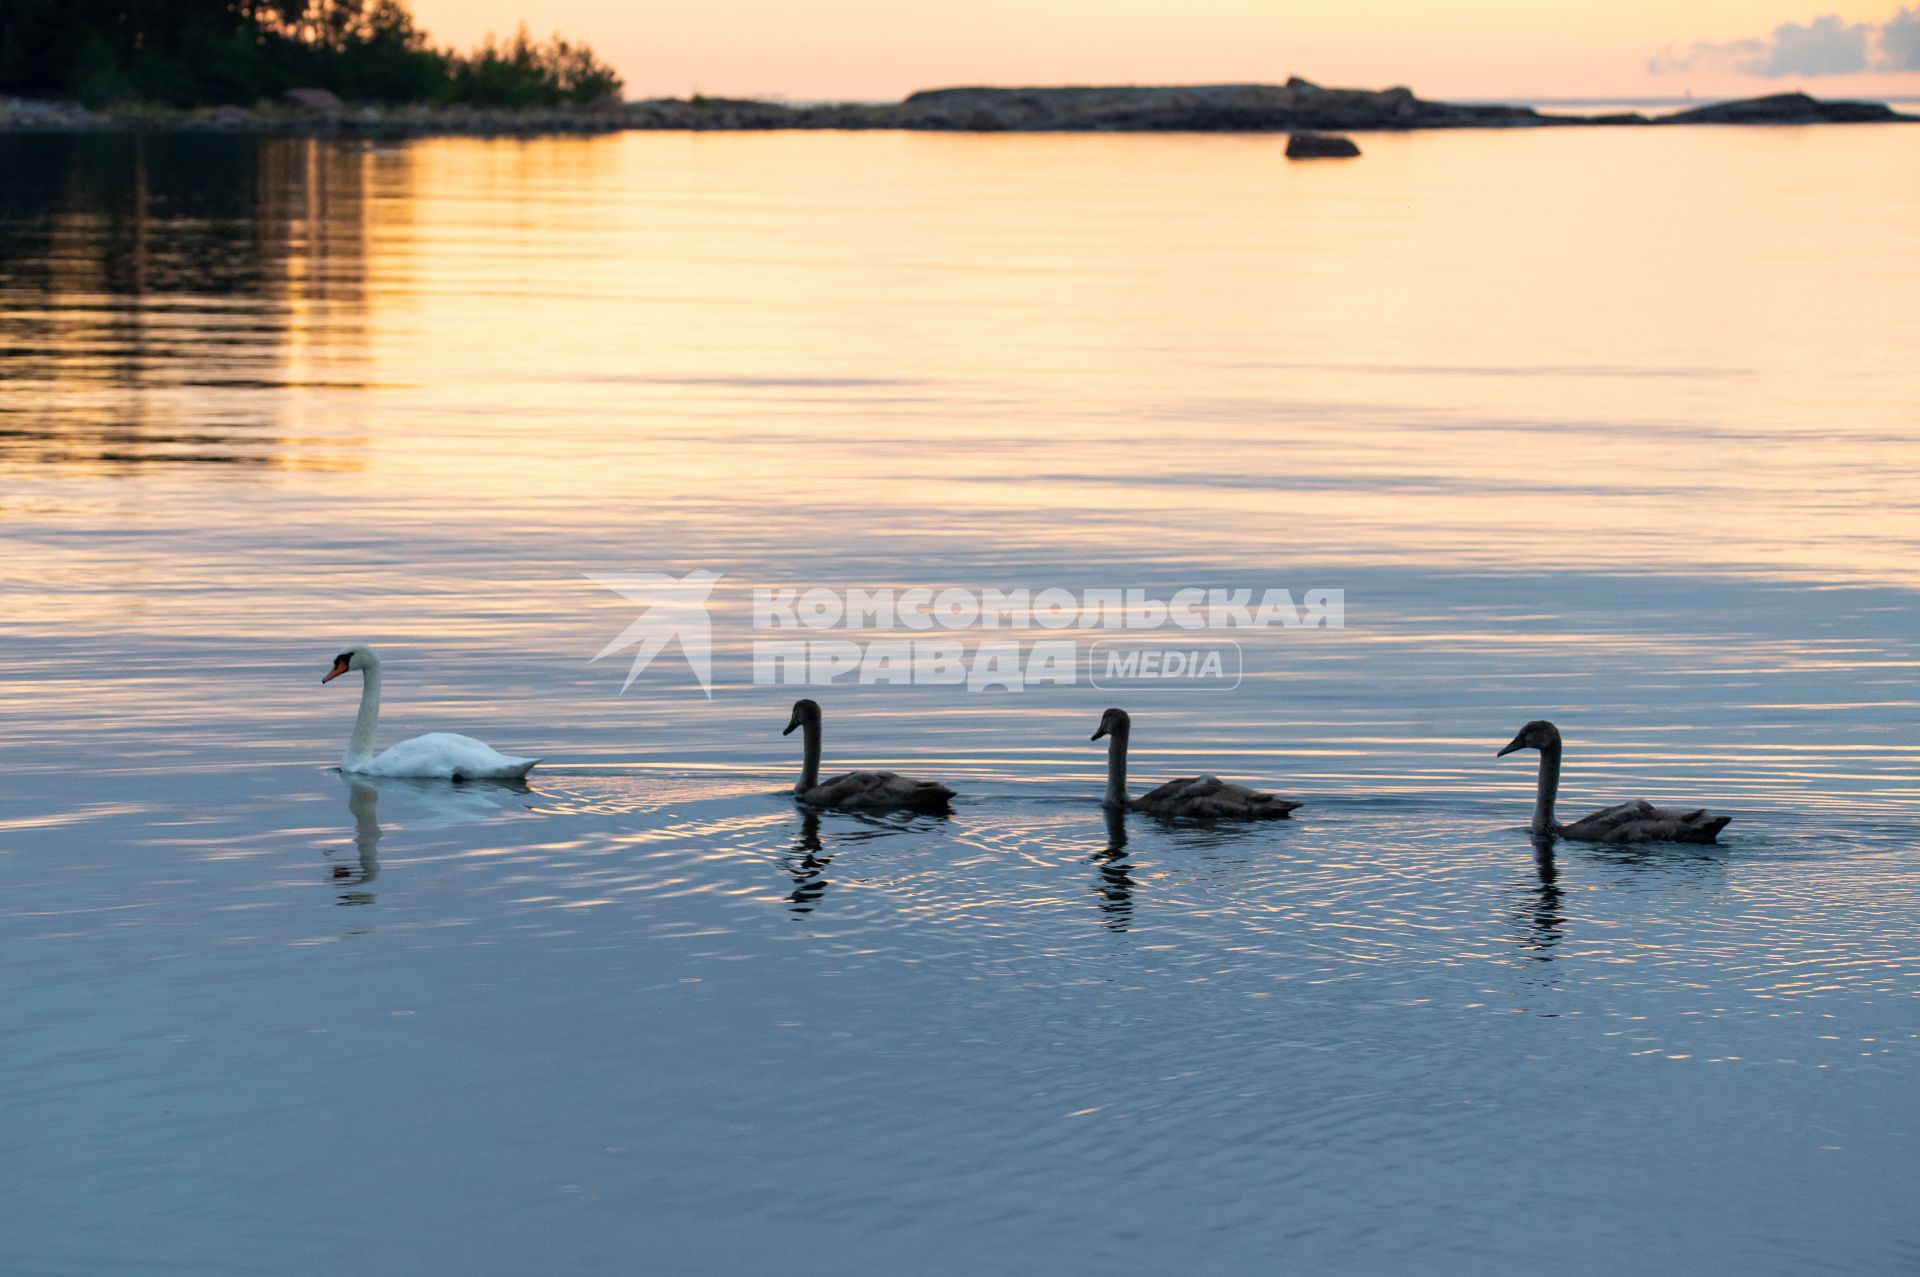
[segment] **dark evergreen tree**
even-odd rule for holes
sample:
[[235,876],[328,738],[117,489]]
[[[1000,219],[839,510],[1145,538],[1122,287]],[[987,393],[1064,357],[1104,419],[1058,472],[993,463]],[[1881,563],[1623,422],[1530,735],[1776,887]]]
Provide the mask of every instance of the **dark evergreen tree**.
[[348,101],[379,103],[430,102],[501,106],[544,106],[595,101],[618,94],[621,78],[584,47],[556,36],[544,44],[531,40],[524,28],[508,43],[489,39],[470,55],[433,48],[401,0],[5,0],[0,3],[0,95],[77,99],[94,106],[140,101],[179,106],[253,102],[297,86],[326,87]]

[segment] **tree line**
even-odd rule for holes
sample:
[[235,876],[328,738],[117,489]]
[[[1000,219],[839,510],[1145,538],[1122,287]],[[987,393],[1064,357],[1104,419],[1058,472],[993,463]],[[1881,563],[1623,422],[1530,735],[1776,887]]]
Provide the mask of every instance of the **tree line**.
[[586,46],[555,36],[543,43],[530,38],[524,26],[505,42],[492,37],[467,53],[434,47],[401,0],[0,0],[0,95],[79,100],[94,108],[134,102],[188,107],[229,103],[247,105],[297,87],[327,88],[350,103],[433,103],[501,107],[538,107],[591,102],[618,94],[623,81]]

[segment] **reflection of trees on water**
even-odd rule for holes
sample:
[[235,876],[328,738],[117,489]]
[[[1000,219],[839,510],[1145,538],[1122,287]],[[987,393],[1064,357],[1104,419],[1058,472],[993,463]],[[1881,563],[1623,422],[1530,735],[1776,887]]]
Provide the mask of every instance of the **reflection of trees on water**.
[[8,352],[0,382],[0,461],[126,466],[158,462],[294,465],[308,463],[289,438],[287,389],[354,390],[364,384],[370,188],[403,176],[404,159],[315,140],[184,134],[4,137],[0,144],[0,347]]

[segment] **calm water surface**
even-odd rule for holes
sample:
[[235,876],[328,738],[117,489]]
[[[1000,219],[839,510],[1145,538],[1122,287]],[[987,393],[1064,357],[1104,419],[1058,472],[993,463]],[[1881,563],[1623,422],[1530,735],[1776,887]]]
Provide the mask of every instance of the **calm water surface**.
[[[415,1273],[1914,1272],[1920,1083],[1919,310],[1920,130],[1869,128],[1378,136],[1358,164],[1286,165],[1274,139],[735,135],[357,146],[219,138],[0,138],[0,1139],[0,1267],[27,1273]],[[927,686],[826,688],[828,765],[899,765],[964,791],[950,819],[798,814],[785,688],[750,686],[751,592],[756,587],[1344,588],[1348,628],[1252,635],[1240,688],[1134,694],[1138,779],[1212,770],[1308,798],[1294,822],[1238,832],[1103,818],[1093,726],[1113,694],[1083,685],[993,694]],[[529,790],[344,780],[335,770],[358,689],[318,678],[346,641],[378,642],[388,664],[385,739],[445,728],[548,759]],[[1568,732],[1567,811],[1640,794],[1734,813],[1720,848],[1531,852],[1529,761],[1491,756],[1522,721],[1545,714]],[[718,571],[712,700],[666,659],[621,693],[625,658],[588,663],[637,611],[589,573]]]

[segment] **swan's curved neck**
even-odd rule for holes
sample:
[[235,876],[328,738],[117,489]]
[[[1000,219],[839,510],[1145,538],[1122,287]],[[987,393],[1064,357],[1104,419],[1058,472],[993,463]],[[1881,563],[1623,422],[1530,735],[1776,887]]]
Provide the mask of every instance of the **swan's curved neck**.
[[1103,805],[1110,809],[1124,809],[1127,805],[1127,757],[1129,728],[1122,727],[1109,733],[1108,762],[1108,776]]
[[342,762],[343,768],[349,769],[371,760],[375,753],[380,705],[381,687],[380,669],[374,667],[363,671],[363,686],[358,714],[352,736]]
[[803,769],[801,778],[795,789],[795,793],[804,793],[818,786],[821,751],[821,724],[817,719],[803,723],[804,742]]
[[1545,836],[1557,833],[1559,828],[1555,815],[1555,804],[1561,768],[1562,748],[1560,741],[1554,741],[1541,748],[1536,803],[1529,830],[1536,836]]

